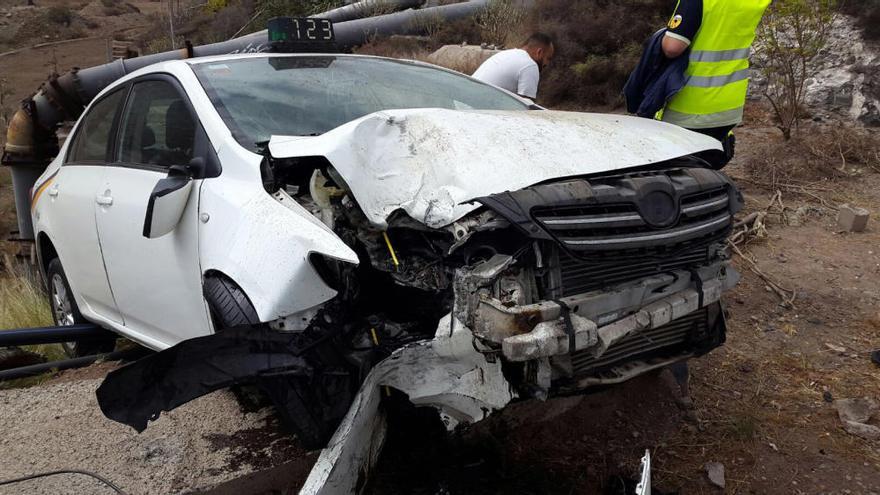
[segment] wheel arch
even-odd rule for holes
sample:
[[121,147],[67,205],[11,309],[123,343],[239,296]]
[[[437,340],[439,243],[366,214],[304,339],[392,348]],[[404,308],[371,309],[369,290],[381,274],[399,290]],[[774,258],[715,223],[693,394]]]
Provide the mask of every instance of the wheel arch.
[[213,326],[216,333],[218,328],[217,315],[215,315],[210,302],[207,284],[208,278],[217,278],[226,279],[238,289],[243,295],[252,308],[255,308],[251,297],[242,285],[238,283],[235,279],[219,269],[212,268],[205,271],[202,277],[202,290],[205,301],[209,308],[209,312],[212,326]]
[[40,270],[44,283],[47,283],[47,278],[48,266],[51,260],[59,256],[54,244],[49,237],[43,230],[37,236],[36,242],[37,256]]

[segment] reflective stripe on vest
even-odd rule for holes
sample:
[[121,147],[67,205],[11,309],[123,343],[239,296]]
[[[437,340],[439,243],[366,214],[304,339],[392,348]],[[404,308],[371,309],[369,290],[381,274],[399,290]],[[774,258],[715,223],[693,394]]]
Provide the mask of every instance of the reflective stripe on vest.
[[670,100],[662,115],[663,120],[683,127],[696,129],[729,126],[741,122],[748,87],[749,69],[748,58],[757,27],[771,0],[703,0],[703,16],[701,26],[690,48],[688,68],[686,72],[687,82],[684,88]]

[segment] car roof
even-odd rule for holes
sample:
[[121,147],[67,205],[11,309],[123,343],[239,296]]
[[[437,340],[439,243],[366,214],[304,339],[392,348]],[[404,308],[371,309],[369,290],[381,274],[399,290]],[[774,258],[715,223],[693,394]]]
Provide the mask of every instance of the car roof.
[[452,72],[451,70],[431,64],[415,60],[399,59],[369,55],[364,55],[337,53],[289,53],[262,52],[258,53],[249,53],[229,54],[162,61],[138,69],[112,82],[99,92],[95,99],[99,98],[131,80],[144,75],[165,72],[178,75],[180,70],[184,70],[188,72],[192,70],[192,66],[208,63],[236,60],[274,57],[294,58],[317,57],[353,58],[381,60],[407,64],[419,65]]
[[179,62],[191,65],[198,65],[206,63],[213,63],[225,61],[255,58],[277,58],[281,57],[286,58],[303,58],[307,57],[311,58],[318,57],[349,58],[375,59],[402,62],[418,62],[415,61],[374,56],[372,55],[363,55],[339,53],[291,53],[261,52],[260,53],[234,54],[230,54],[202,57],[197,57],[188,59],[166,62],[168,63]]

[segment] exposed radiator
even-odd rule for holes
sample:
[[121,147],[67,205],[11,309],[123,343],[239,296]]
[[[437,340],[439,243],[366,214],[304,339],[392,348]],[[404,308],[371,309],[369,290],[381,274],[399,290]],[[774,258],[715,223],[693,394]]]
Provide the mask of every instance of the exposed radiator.
[[572,364],[574,376],[579,376],[593,374],[623,361],[630,361],[636,358],[683,351],[694,337],[702,336],[707,333],[708,317],[708,308],[703,308],[660,327],[630,334],[614,344],[600,357],[595,359],[589,351],[581,351],[572,355]]

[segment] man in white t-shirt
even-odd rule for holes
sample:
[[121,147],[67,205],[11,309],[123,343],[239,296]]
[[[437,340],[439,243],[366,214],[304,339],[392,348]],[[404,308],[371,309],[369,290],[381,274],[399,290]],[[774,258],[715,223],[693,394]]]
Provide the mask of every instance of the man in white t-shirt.
[[474,72],[473,77],[482,81],[499,87],[533,100],[536,98],[540,75],[540,71],[549,65],[555,53],[554,43],[551,37],[542,33],[532,34],[521,48],[505,50],[489,58]]

